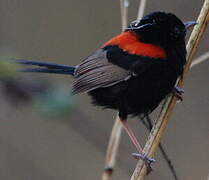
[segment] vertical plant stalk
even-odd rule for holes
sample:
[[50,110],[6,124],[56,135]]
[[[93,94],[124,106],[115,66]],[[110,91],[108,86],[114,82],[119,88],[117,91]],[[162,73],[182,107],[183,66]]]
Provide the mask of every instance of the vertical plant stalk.
[[146,1],[148,0],[141,0],[139,4],[138,12],[137,17],[137,21],[139,21],[142,17],[144,13],[146,5]]
[[[166,100],[166,101],[157,121],[155,123],[149,136],[144,148],[144,152],[150,157],[153,157],[156,151],[161,139],[167,125],[172,113],[176,103],[176,97],[172,96]],[[185,79],[185,76],[188,72],[189,71],[192,60],[196,52],[201,39],[206,28],[207,24],[209,20],[209,0],[205,0],[200,13],[197,21],[198,23],[194,28],[187,45],[187,63],[184,69],[183,76],[179,80],[177,84],[181,88],[183,84]],[[136,167],[134,172],[131,178],[131,180],[142,180],[144,179],[147,172],[147,169],[142,160],[139,160]]]
[[[122,126],[118,114],[112,129],[110,137],[106,154],[105,167],[102,176],[102,180],[110,180],[114,171],[114,168],[118,151],[122,132]],[[121,17],[122,31],[127,27],[128,21],[128,11],[129,1],[127,0],[120,0]]]
[[121,23],[122,31],[124,31],[124,30],[128,25],[128,14],[129,0],[120,0],[120,4],[121,18]]
[[105,166],[102,176],[102,180],[110,180],[114,171],[114,168],[119,147],[119,145],[121,137],[122,130],[122,126],[120,122],[119,116],[117,115],[115,122],[113,126],[109,141],[109,142],[106,155]]

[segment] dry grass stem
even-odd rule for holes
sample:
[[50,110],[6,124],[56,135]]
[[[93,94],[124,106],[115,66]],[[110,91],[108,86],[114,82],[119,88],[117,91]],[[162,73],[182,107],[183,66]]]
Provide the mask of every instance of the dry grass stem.
[[102,180],[109,180],[111,177],[113,173],[116,160],[118,149],[120,141],[121,136],[122,128],[118,115],[113,126],[109,142],[107,150],[105,166],[105,169],[102,176]]
[[[172,96],[166,100],[166,101],[160,114],[158,119],[155,123],[146,143],[144,148],[144,152],[150,157],[154,157],[153,156],[156,151],[161,139],[172,113],[176,103],[176,97]],[[185,76],[188,72],[190,68],[191,63],[201,39],[202,36],[206,28],[208,22],[209,12],[209,0],[205,0],[200,13],[197,22],[199,23],[194,28],[187,45],[187,53],[188,51],[187,59],[187,63],[184,69],[183,75],[181,79],[179,80],[177,85],[181,87],[182,87],[183,83],[185,79]],[[146,172],[146,167],[142,161],[140,159],[131,178],[131,180],[142,180],[145,178]]]
[[120,0],[120,4],[121,14],[121,21],[122,27],[121,25],[122,28],[122,32],[128,25],[128,13],[129,1],[127,0]]
[[138,11],[137,17],[137,21],[139,21],[142,17],[144,13],[147,0],[140,0]]
[[194,60],[193,61],[191,65],[191,68],[209,59],[209,52],[207,52],[205,53]]
[[[119,146],[120,141],[122,132],[122,126],[119,119],[118,114],[115,121],[115,122],[113,126],[109,141],[107,150],[106,154],[105,167],[104,171],[102,175],[102,180],[110,180],[112,176],[114,169],[115,164]],[[127,27],[128,21],[128,11],[129,1],[127,0],[120,0],[121,16],[122,31]]]

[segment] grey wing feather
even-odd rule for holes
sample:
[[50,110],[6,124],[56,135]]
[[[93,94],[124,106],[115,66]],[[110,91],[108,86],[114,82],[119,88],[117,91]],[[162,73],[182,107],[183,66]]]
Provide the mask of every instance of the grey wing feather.
[[130,77],[131,77],[131,72],[124,69],[116,65],[114,65],[107,60],[106,56],[106,52],[102,50],[97,50],[94,54],[90,56],[79,64],[76,68],[75,74],[76,80],[73,84],[72,92],[73,94],[77,94],[90,91],[98,88],[102,88],[110,86],[126,80]]

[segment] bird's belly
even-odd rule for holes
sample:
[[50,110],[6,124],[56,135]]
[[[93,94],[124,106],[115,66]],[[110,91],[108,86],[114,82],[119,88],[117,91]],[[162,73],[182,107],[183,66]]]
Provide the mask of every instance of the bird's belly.
[[175,81],[167,81],[166,79],[162,79],[158,80],[158,79],[153,80],[147,79],[145,82],[143,79],[142,83],[139,82],[138,84],[135,82],[130,86],[125,97],[126,99],[126,103],[128,104],[127,109],[128,114],[131,114],[135,116],[143,114],[148,114],[154,110],[160,103],[172,90],[175,84]]
[[175,84],[177,77],[171,76],[166,76],[161,76],[160,78],[157,76],[151,76],[135,77],[123,82],[117,84],[110,87],[103,88],[99,88],[95,90],[89,92],[89,94],[92,98],[93,104],[101,106],[105,108],[117,109],[118,110],[123,109],[129,114],[135,116],[149,113],[155,109],[159,104],[172,90]]

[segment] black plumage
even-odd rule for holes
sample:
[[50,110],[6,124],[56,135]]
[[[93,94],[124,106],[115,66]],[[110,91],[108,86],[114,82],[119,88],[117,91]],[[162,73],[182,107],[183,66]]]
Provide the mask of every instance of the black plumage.
[[[87,92],[93,98],[93,104],[109,108],[117,109],[125,118],[130,114],[135,116],[136,115],[148,114],[154,110],[159,104],[173,89],[178,76],[182,74],[183,67],[186,61],[185,36],[186,30],[185,25],[174,15],[169,13],[155,12],[143,18],[138,24],[133,27],[130,26],[127,31],[133,31],[142,43],[150,43],[160,47],[166,52],[166,58],[154,58],[147,56],[143,56],[139,54],[133,54],[125,51],[116,45],[108,45],[100,49],[84,60],[81,64],[76,67],[75,76],[77,78],[73,86],[73,93]],[[141,29],[137,27],[144,25],[145,26]]]
[[[110,84],[110,86],[97,88],[87,93],[92,97],[94,104],[102,106],[106,108],[111,108],[119,110],[123,114],[140,115],[149,113],[156,108],[161,101],[167,95],[173,90],[176,80],[180,73],[173,71],[173,67],[170,65],[170,61],[175,60],[175,56],[168,61],[163,59],[155,59],[147,57],[143,57],[136,55],[132,55],[128,54],[117,47],[110,47],[116,49],[121,53],[118,53],[118,57],[113,57],[120,60],[123,53],[127,56],[123,63],[120,61],[117,65],[122,68],[124,72],[119,79],[117,76],[118,81],[115,85]],[[113,77],[112,76],[108,77],[105,73],[104,75],[103,75],[106,81],[109,77],[112,81]],[[114,59],[111,59],[111,55],[107,55],[109,56],[108,62],[114,61]],[[182,72],[183,63],[179,68]],[[77,88],[75,85],[74,87],[76,90]],[[108,52],[108,48],[107,54],[112,52]],[[118,63],[116,61],[114,64]],[[114,70],[119,70],[118,68]],[[128,70],[124,70],[125,68]]]
[[[126,121],[128,115],[137,116],[146,115],[152,112],[159,104],[174,88],[177,78],[182,74],[184,65],[186,62],[186,54],[185,37],[187,29],[195,24],[195,22],[188,22],[184,23],[178,18],[174,14],[162,12],[154,12],[144,17],[139,21],[134,22],[121,34],[115,37],[106,43],[89,56],[83,60],[80,64],[75,67],[55,64],[22,60],[16,62],[26,65],[39,66],[35,68],[26,68],[21,70],[25,72],[41,72],[46,73],[69,74],[75,77],[72,90],[72,94],[77,94],[87,92],[92,98],[93,104],[107,108],[116,109],[119,113],[120,118],[124,128],[127,132],[136,148],[141,153],[142,149],[132,131]],[[154,161],[143,155],[139,157],[149,162]]]

